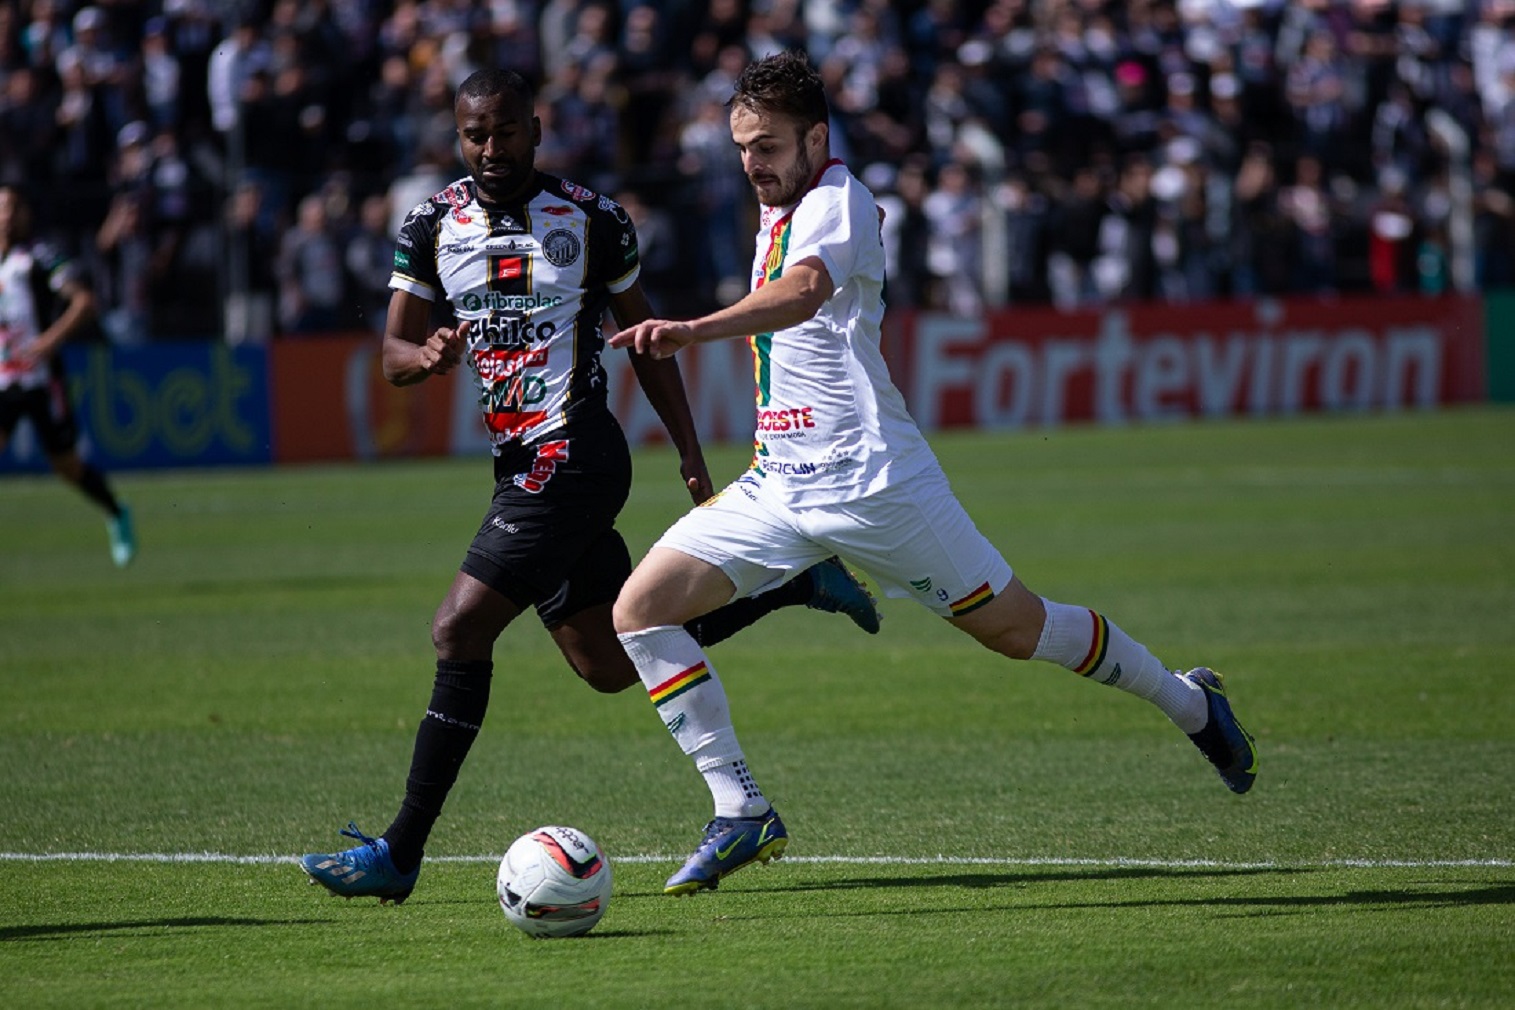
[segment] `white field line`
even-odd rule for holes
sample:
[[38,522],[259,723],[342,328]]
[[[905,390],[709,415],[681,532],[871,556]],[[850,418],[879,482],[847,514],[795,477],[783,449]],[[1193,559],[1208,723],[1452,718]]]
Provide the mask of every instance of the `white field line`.
[[[1172,860],[1122,857],[1094,858],[1027,857],[1017,858],[933,856],[929,857],[832,855],[783,857],[784,864],[833,864],[858,865],[1028,867],[1152,868],[1157,869],[1285,870],[1324,868],[1515,868],[1515,859],[1339,859],[1319,861],[1272,861]],[[238,855],[208,852],[160,853],[61,852],[57,853],[0,852],[0,862],[44,863],[49,862],[126,862],[180,864],[191,863],[261,865],[293,863],[298,858],[291,855]],[[428,863],[498,863],[502,855],[428,856]],[[675,863],[685,857],[678,855],[632,855],[613,858],[613,862],[625,864]]]

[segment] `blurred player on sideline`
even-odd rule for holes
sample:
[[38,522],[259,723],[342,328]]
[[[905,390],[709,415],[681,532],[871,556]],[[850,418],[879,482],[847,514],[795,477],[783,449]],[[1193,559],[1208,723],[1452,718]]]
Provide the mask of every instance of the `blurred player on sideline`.
[[1151,701],[1192,739],[1235,793],[1250,789],[1257,769],[1253,742],[1235,720],[1218,676],[1205,667],[1177,674],[1105,617],[1085,607],[1054,603],[1029,591],[964,511],[889,376],[878,343],[883,312],[884,256],[875,197],[829,152],[828,105],[821,79],[800,54],[782,53],[752,63],[741,75],[730,103],[731,134],[762,210],[751,293],[731,306],[693,321],[645,320],[616,333],[609,342],[660,360],[693,343],[745,336],[751,342],[758,384],[757,451],[751,468],[721,493],[669,529],[635,570],[613,609],[617,631],[664,723],[707,781],[716,809],[698,849],[666,883],[664,893],[683,894],[716,887],[723,875],[783,853],[788,832],[750,773],[736,737],[722,683],[684,623],[736,597],[770,588],[826,556],[841,555],[872,575],[889,595],[914,599],[994,651],[1014,659],[1044,659]]
[[[403,902],[414,888],[427,839],[482,723],[489,699],[494,641],[521,612],[532,606],[576,674],[600,692],[617,692],[639,681],[610,623],[612,605],[632,566],[628,550],[614,524],[631,486],[631,460],[623,431],[608,407],[602,325],[607,307],[620,326],[634,325],[652,314],[640,283],[636,229],[616,202],[533,167],[542,132],[529,82],[512,71],[478,71],[460,85],[454,108],[462,155],[470,173],[411,211],[399,231],[383,350],[385,376],[401,387],[449,372],[467,360],[479,383],[482,418],[494,445],[494,499],[432,624],[437,667],[431,699],[417,733],[404,799],[384,834],[372,839],[351,823],[344,833],[360,843],[344,852],[307,854],[300,862],[312,879],[337,895]],[[845,614],[871,634],[879,627],[872,599],[836,560],[819,558],[795,585],[715,611],[692,624],[690,632],[706,645],[720,641],[778,607],[796,605]],[[696,504],[713,491],[676,363],[635,355],[631,365],[678,451],[683,481]],[[430,329],[433,303],[448,301],[458,323]]]
[[114,493],[103,471],[82,459],[77,449],[78,429],[67,387],[60,347],[95,319],[96,297],[69,260],[45,244],[32,242],[30,207],[16,186],[0,186],[0,452],[4,451],[21,418],[28,418],[53,470],[106,512],[111,554],[116,566],[128,566],[137,552],[130,511]]

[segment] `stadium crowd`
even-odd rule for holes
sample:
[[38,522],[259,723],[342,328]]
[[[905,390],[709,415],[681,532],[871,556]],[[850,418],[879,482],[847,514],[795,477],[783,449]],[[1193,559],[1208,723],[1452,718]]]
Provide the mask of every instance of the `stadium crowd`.
[[407,210],[461,174],[451,114],[452,89],[479,66],[510,66],[539,82],[544,138],[537,165],[620,199],[639,225],[645,285],[661,312],[692,313],[745,292],[754,211],[726,127],[725,99],[747,60],[785,48],[805,48],[834,96],[833,146],[885,205],[891,303],[970,313],[1001,304],[1101,305],[1119,301],[1493,288],[1515,281],[1515,0],[1124,0],[86,0],[0,0],[0,180],[27,187],[43,233],[85,264],[104,305],[104,332],[118,343],[220,335],[233,342],[382,325],[394,235]]

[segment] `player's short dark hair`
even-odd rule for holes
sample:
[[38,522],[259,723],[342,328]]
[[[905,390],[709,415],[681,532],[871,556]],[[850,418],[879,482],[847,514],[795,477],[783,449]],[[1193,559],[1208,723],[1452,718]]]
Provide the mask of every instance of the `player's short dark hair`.
[[736,80],[734,93],[728,104],[732,108],[745,108],[753,112],[784,115],[798,120],[805,131],[815,124],[829,122],[829,107],[823,82],[803,52],[785,51],[758,60],[748,65]]
[[459,86],[455,100],[487,98],[509,95],[529,104],[535,99],[535,88],[529,80],[517,71],[505,69],[484,69],[472,73]]

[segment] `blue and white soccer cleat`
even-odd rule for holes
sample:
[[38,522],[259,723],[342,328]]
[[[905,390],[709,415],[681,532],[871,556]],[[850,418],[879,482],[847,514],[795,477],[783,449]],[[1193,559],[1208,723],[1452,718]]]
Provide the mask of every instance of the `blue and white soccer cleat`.
[[125,567],[133,560],[137,549],[130,509],[122,505],[118,515],[110,517],[107,522],[110,540],[112,560],[117,567]]
[[419,867],[406,874],[399,873],[391,859],[387,839],[368,837],[352,822],[339,833],[361,841],[359,846],[332,854],[314,853],[303,856],[299,862],[309,875],[311,884],[320,884],[332,893],[345,898],[375,896],[383,904],[389,902],[400,904],[411,894],[419,874]]
[[781,857],[788,843],[787,831],[777,813],[771,808],[764,814],[749,818],[717,817],[706,826],[704,838],[697,850],[665,884],[665,895],[691,895],[702,889],[716,889],[721,879],[754,862],[767,862]]
[[1210,719],[1200,731],[1190,734],[1190,738],[1212,763],[1227,786],[1238,794],[1247,792],[1254,782],[1258,767],[1258,757],[1254,739],[1237,721],[1225,692],[1221,677],[1210,668],[1200,667],[1180,675],[1205,691]]
[[809,608],[831,613],[842,612],[860,628],[870,634],[877,634],[880,628],[880,617],[873,597],[837,557],[833,556],[807,569],[812,581],[812,595],[805,605]]

